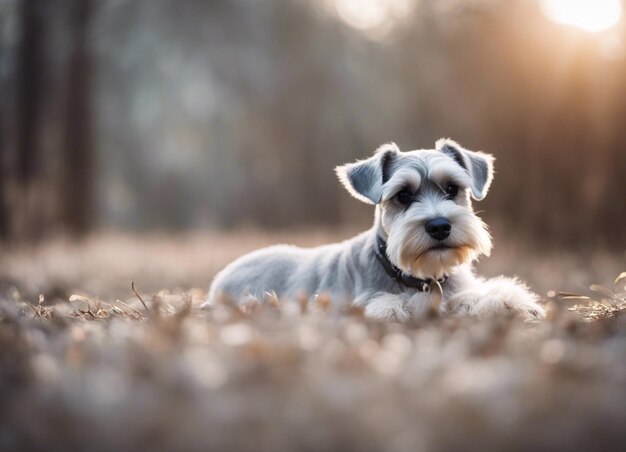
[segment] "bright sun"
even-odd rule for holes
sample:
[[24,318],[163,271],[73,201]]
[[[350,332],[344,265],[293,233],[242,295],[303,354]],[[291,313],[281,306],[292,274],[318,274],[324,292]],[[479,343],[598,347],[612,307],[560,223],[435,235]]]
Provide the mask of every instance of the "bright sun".
[[414,8],[417,0],[324,0],[323,3],[328,9],[348,25],[365,33],[371,37],[382,37],[404,19],[410,15]]
[[541,4],[543,12],[550,18],[559,23],[576,27],[591,32],[597,32],[605,30],[614,26],[620,21],[622,14],[622,5],[620,0],[542,0]]

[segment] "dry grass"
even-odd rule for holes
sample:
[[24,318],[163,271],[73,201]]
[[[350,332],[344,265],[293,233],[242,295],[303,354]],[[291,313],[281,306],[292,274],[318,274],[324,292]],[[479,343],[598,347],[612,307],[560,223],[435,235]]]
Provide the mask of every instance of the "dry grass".
[[[265,305],[238,306],[225,302],[206,312],[198,309],[212,274],[235,255],[276,238],[257,234],[205,235],[183,239],[98,236],[80,244],[56,242],[28,250],[5,250],[1,263],[0,330],[0,450],[82,449],[99,450],[434,450],[618,450],[626,440],[626,289],[623,277],[614,287],[611,275],[601,275],[587,299],[570,293],[550,293],[550,320],[529,327],[509,317],[482,322],[434,317],[414,325],[386,324],[366,321],[359,312],[321,300],[315,303],[279,301]],[[577,290],[549,282],[593,279],[597,272],[623,265],[622,257],[603,256],[589,262],[604,262],[588,270],[572,268],[572,262],[563,262],[562,269],[543,276],[542,287]],[[510,247],[492,266],[521,275],[537,275],[554,257],[513,254]],[[331,233],[303,234],[291,236],[295,242],[311,244],[327,240]],[[137,281],[137,295],[130,289],[131,280]],[[574,279],[565,272],[578,272]]]

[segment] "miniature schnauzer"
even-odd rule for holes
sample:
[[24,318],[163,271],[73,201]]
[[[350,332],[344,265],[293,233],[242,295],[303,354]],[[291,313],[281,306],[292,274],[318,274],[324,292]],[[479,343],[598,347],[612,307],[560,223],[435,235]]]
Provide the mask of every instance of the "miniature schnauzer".
[[493,178],[493,155],[466,150],[451,139],[437,141],[435,150],[416,150],[402,153],[394,143],[382,145],[371,158],[337,167],[336,172],[343,185],[358,200],[375,205],[375,222],[371,229],[347,241],[308,249],[287,245],[272,246],[241,257],[218,274],[211,287],[207,304],[211,305],[221,295],[238,300],[249,299],[262,300],[269,296],[292,298],[305,294],[312,296],[325,293],[333,300],[348,300],[355,305],[363,307],[368,318],[403,321],[419,317],[436,304],[441,313],[467,314],[480,317],[499,312],[512,311],[527,319],[545,317],[545,310],[538,302],[538,297],[523,284],[514,279],[502,277],[483,279],[473,274],[471,263],[481,255],[489,255],[492,244],[485,223],[473,212],[471,199],[482,200],[486,195]]

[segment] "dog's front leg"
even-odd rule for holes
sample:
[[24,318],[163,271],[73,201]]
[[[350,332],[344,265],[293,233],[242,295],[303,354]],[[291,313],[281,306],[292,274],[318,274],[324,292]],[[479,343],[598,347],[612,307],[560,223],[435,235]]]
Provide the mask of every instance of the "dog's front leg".
[[379,292],[369,296],[360,298],[355,300],[354,305],[359,306],[363,308],[365,317],[378,320],[397,321],[407,321],[410,317],[410,311],[407,309],[406,302],[401,295],[391,294],[383,292]]
[[528,320],[543,318],[547,315],[545,310],[538,302],[538,296],[527,288],[528,287],[514,278],[500,277],[485,280],[473,277],[466,279],[456,292],[448,298],[445,304],[445,311],[456,314],[483,317],[509,312],[513,312]]
[[355,301],[355,306],[360,306],[364,308],[364,313],[367,318],[379,320],[396,321],[402,322],[421,317],[427,312],[430,305],[429,293],[416,293],[412,295],[404,294],[392,294],[380,292],[364,299]]

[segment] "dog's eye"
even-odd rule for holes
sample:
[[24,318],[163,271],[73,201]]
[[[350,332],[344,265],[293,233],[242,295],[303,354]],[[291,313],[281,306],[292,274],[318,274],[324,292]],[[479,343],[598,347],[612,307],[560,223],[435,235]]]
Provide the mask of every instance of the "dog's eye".
[[402,190],[396,194],[396,198],[400,204],[404,205],[408,205],[412,203],[413,201],[413,196],[411,192],[405,189],[403,190]]
[[453,198],[458,194],[459,188],[456,184],[452,183],[448,183],[446,186],[445,191],[448,196],[448,197]]

